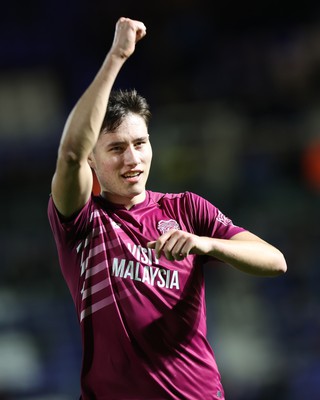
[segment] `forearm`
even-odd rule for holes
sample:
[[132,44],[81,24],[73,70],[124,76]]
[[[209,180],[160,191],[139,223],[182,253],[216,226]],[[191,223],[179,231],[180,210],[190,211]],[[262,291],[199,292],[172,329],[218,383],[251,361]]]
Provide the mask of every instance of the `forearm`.
[[286,262],[283,255],[280,251],[257,236],[248,231],[241,232],[235,235],[230,239],[222,239],[199,236],[180,230],[173,229],[161,235],[157,240],[148,242],[148,247],[155,249],[156,257],[160,259],[162,252],[168,260],[182,260],[190,254],[194,254],[211,256],[240,270],[252,274],[266,276],[274,276],[286,272]]
[[106,110],[111,89],[120,70],[126,59],[109,52],[104,62],[93,81],[78,101],[68,117],[61,140],[60,151],[72,160],[76,161],[86,159],[94,147],[98,138]]
[[286,270],[286,262],[282,253],[277,249],[271,245],[259,239],[255,240],[239,240],[209,239],[211,242],[211,249],[207,254],[244,272],[256,275],[265,276],[275,276],[284,273]]

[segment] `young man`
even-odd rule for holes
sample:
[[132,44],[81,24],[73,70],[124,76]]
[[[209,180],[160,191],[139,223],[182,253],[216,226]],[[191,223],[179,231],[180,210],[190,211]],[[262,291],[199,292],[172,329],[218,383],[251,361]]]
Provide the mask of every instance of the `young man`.
[[[180,399],[197,400],[224,399],[224,393],[214,355],[206,338],[206,324],[204,286],[202,266],[211,256],[248,273],[267,276],[277,275],[286,271],[286,263],[281,252],[255,235],[235,225],[209,202],[192,193],[164,194],[148,191],[146,187],[152,156],[148,132],[150,113],[147,102],[134,91],[110,91],[123,64],[134,51],[136,43],[147,34],[143,22],[121,18],[117,22],[113,44],[100,70],[69,116],[61,139],[48,210],[49,219],[56,241],[61,267],[75,304],[81,329],[83,346],[83,361],[81,379],[81,399],[86,400],[147,400]],[[92,196],[93,169],[101,187],[101,196]]]

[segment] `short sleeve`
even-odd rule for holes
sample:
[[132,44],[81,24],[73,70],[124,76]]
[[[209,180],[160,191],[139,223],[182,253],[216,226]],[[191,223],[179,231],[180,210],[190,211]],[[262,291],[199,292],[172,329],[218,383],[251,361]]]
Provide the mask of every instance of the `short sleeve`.
[[71,220],[65,221],[61,217],[53,202],[52,196],[50,196],[48,204],[48,218],[55,241],[59,258],[59,262],[62,273],[67,283],[73,298],[76,304],[78,303],[79,285],[81,284],[80,279],[80,270],[77,263],[73,260],[78,256],[77,247],[81,239],[85,236],[91,222],[90,220],[91,210],[93,206],[91,197],[87,203]]
[[220,210],[211,203],[202,197],[191,192],[186,192],[185,200],[186,202],[186,206],[190,211],[190,215],[195,233],[202,236],[214,237],[224,239],[228,239],[240,232],[246,231],[246,229],[234,224],[232,220],[228,217]]

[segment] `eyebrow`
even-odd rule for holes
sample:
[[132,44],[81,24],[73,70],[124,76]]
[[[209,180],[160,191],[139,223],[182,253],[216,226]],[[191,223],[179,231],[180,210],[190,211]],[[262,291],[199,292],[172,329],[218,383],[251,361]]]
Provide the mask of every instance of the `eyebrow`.
[[[111,147],[120,146],[126,144],[127,142],[123,140],[124,141],[115,141],[108,144],[107,147]],[[149,139],[149,135],[145,135],[147,136],[143,136],[135,139],[134,138],[133,143],[135,143],[140,141],[144,141]]]
[[113,147],[125,144],[127,142],[123,141],[114,141],[116,142],[112,142],[107,145],[107,147]]

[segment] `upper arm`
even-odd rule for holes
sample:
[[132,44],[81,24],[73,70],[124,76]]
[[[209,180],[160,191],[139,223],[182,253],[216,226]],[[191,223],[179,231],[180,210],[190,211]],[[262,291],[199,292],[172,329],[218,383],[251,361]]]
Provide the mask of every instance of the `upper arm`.
[[71,160],[59,155],[57,162],[56,170],[52,180],[51,192],[54,203],[59,213],[65,217],[70,217],[84,206],[90,197],[92,190],[92,183],[93,181],[91,169],[87,161],[78,162]]
[[230,240],[234,240],[249,241],[257,241],[266,243],[265,241],[258,236],[254,234],[249,231],[242,231],[244,232],[240,232],[231,237]]

